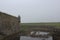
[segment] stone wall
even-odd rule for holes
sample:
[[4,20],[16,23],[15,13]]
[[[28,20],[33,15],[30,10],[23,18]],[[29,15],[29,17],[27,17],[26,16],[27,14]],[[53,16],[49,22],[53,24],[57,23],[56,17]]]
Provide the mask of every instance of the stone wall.
[[60,40],[60,29],[56,29],[58,30],[55,30],[53,35],[51,36],[53,36],[53,40]]
[[3,34],[6,36],[14,34],[19,32],[20,30],[20,20],[19,22],[18,17],[12,16],[2,12],[0,12],[0,35],[4,35]]

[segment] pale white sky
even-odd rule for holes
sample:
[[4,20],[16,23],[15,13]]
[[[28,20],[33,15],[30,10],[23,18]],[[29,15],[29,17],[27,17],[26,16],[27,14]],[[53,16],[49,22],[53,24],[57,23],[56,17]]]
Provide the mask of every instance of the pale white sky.
[[22,23],[35,22],[60,22],[60,0],[0,0],[0,11],[4,12],[8,14],[10,14],[16,16],[20,15],[21,17],[21,21]]

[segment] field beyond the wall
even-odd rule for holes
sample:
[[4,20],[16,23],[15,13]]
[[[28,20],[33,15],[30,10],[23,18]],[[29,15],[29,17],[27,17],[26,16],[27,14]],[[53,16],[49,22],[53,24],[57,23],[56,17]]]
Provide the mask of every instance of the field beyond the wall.
[[60,28],[60,22],[50,22],[46,23],[21,23],[21,30],[28,30],[31,26],[35,27],[33,26],[39,26],[43,25],[48,26],[53,26],[57,28]]

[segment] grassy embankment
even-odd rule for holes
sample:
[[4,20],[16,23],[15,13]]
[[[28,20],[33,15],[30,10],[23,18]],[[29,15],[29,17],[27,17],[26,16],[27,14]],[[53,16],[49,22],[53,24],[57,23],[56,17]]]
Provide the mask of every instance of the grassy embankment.
[[[31,25],[34,29],[34,26],[38,26],[43,25],[53,26],[59,28],[60,28],[60,22],[56,23],[21,23],[21,29],[20,27],[21,35],[27,35],[28,33],[26,32],[30,29]],[[40,28],[39,27],[39,29],[40,29]]]

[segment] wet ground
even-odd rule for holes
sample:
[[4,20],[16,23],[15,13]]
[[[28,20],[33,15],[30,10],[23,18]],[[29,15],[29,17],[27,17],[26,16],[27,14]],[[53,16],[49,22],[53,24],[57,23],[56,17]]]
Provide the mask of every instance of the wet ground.
[[51,35],[49,38],[38,38],[34,37],[36,38],[32,37],[26,36],[21,36],[20,40],[52,40],[52,39]]

